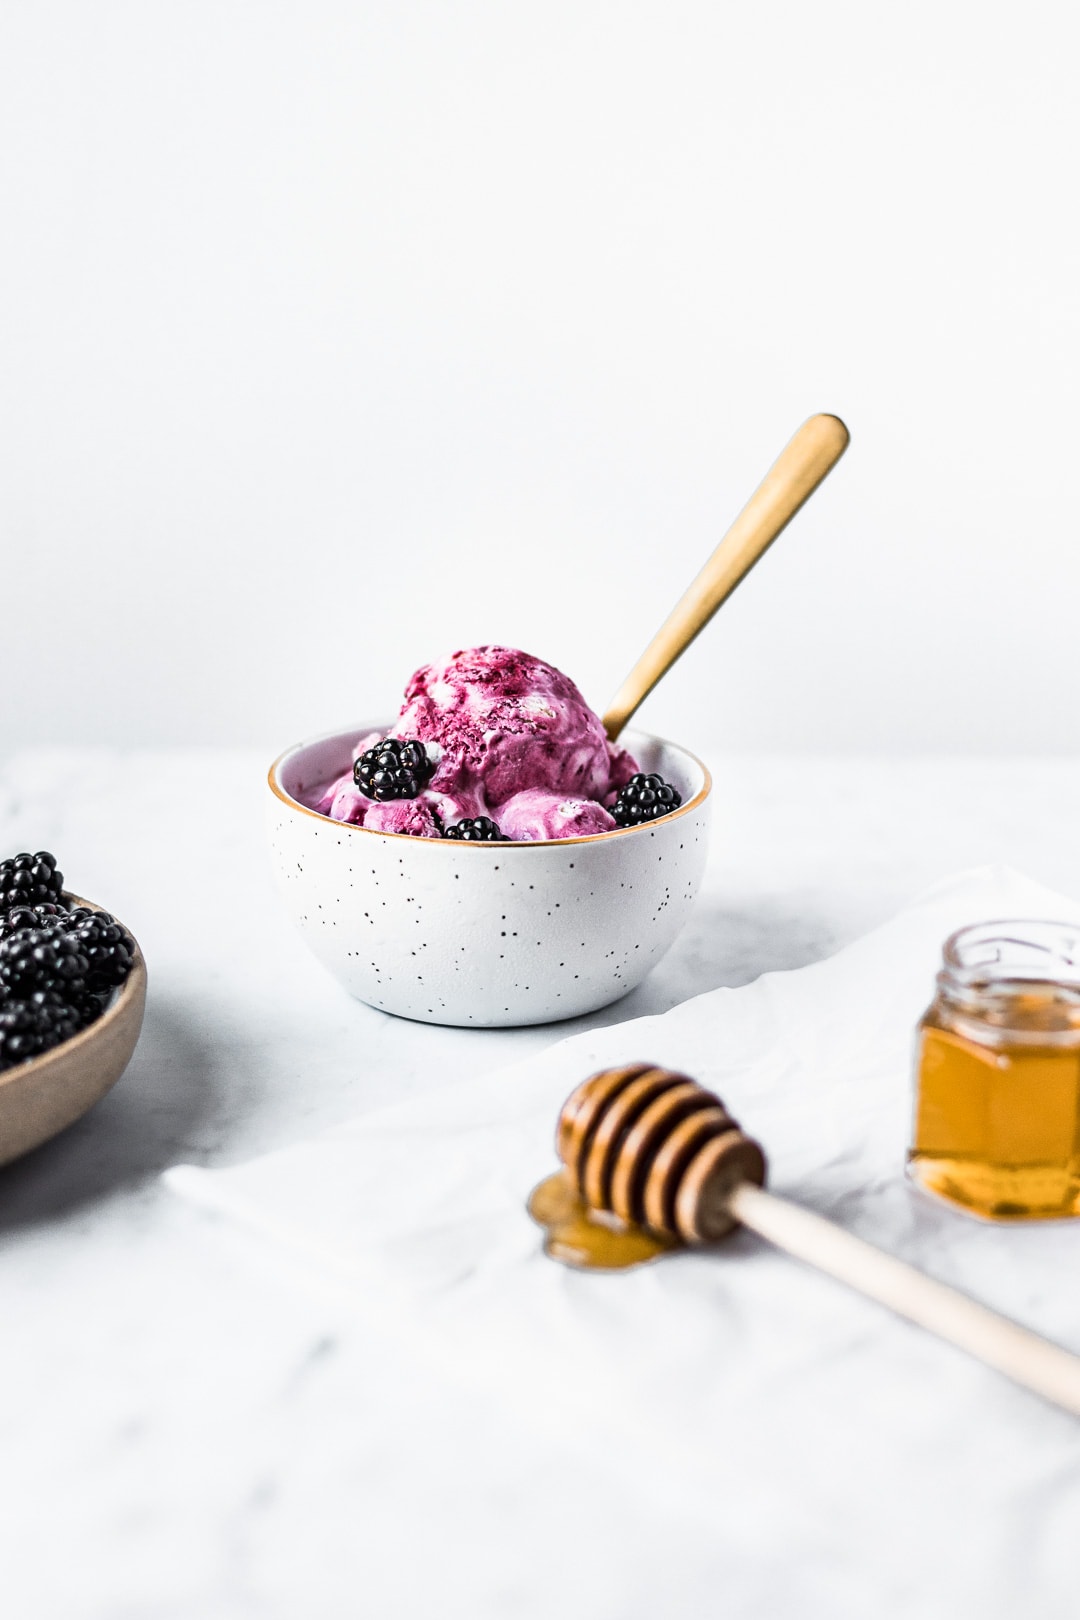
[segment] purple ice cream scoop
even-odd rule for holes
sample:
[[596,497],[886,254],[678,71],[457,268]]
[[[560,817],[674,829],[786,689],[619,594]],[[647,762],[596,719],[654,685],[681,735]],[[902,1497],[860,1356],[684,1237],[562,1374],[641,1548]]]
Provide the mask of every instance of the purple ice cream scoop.
[[526,789],[513,795],[499,808],[498,817],[500,829],[508,838],[515,840],[546,840],[583,837],[614,830],[617,824],[608,810],[595,800],[569,796],[542,789]]
[[458,651],[442,662],[421,667],[409,682],[401,711],[389,735],[400,740],[421,740],[435,768],[416,799],[376,802],[361,795],[349,774],[332,785],[313,807],[330,816],[377,830],[438,837],[439,828],[468,817],[489,816],[509,838],[528,840],[579,837],[612,830],[616,824],[604,805],[639,768],[630,754],[610,744],[601,722],[570,679],[553,666],[518,650],[492,645]]

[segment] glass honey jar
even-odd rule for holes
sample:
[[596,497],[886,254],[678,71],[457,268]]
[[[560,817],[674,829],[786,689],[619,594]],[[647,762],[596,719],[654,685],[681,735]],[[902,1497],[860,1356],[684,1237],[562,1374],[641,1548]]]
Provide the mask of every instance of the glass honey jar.
[[979,923],[956,932],[945,943],[935,998],[919,1024],[916,1041],[913,1141],[908,1157],[908,1174],[921,1188],[985,1218],[1008,1220],[1059,1218],[1080,1214],[1080,926],[1029,921]]

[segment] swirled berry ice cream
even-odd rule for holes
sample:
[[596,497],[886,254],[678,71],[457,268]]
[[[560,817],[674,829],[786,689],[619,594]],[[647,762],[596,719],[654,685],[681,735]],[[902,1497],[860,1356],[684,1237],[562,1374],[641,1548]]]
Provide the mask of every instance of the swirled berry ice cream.
[[529,840],[581,837],[617,828],[609,806],[639,768],[627,751],[610,744],[601,722],[569,678],[551,665],[517,650],[492,645],[457,651],[444,661],[421,667],[410,680],[399,716],[390,731],[357,739],[354,769],[327,788],[311,807],[330,817],[374,830],[432,837],[453,835]]

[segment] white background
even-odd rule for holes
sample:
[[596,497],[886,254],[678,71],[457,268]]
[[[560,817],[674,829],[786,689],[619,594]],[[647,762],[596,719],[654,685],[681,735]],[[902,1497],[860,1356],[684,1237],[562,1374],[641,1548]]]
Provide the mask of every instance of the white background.
[[642,713],[654,730],[739,748],[839,751],[1075,751],[1078,585],[1078,109],[1075,26],[1067,4],[836,0],[374,4],[374,0],[115,4],[4,0],[0,17],[0,598],[5,675],[0,744],[252,742],[276,749],[302,735],[391,711],[412,667],[455,646],[490,639],[521,645],[567,668],[599,708],[796,425],[816,409],[844,415],[854,439],[845,461]]

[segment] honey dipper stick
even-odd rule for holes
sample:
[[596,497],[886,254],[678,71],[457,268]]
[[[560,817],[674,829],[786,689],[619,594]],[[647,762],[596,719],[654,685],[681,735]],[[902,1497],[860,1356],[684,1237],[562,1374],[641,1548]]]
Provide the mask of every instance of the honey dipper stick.
[[712,1243],[740,1223],[785,1252],[808,1263],[967,1352],[1046,1399],[1080,1417],[1080,1358],[806,1209],[764,1191],[766,1162],[759,1145],[741,1131],[718,1098],[688,1077],[644,1062],[599,1072],[581,1084],[562,1107],[556,1138],[557,1152],[583,1205],[653,1234],[666,1245]]
[[745,1182],[728,1197],[728,1208],[738,1221],[775,1246],[826,1273],[972,1355],[1037,1394],[1080,1417],[1080,1357],[1051,1342],[850,1233],[825,1218]]

